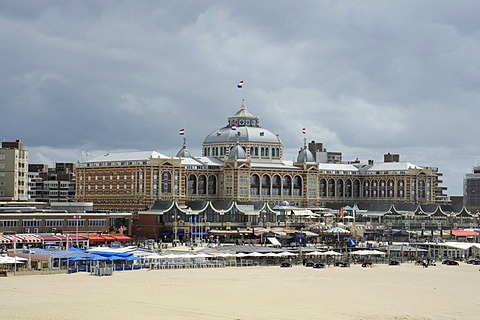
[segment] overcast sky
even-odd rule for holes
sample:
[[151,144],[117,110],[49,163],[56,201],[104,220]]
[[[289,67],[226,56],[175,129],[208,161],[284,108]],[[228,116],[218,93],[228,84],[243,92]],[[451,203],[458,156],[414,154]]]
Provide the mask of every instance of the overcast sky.
[[[418,165],[439,167],[450,195],[462,195],[463,177],[479,162],[480,112],[480,1],[474,1],[233,1],[4,1],[0,2],[0,138],[7,141],[22,140],[29,152],[29,163],[77,162],[86,150],[94,157],[107,151],[154,150],[173,157],[183,144],[177,130],[185,127],[188,149],[195,155],[201,155],[201,143],[209,133],[226,125],[227,117],[239,110],[243,97],[250,112],[259,116],[262,127],[279,134],[285,146],[287,160],[292,160],[303,143],[302,126],[307,128],[306,139],[323,142],[328,151],[342,151],[344,160],[383,161],[383,153],[399,153],[402,160]],[[239,80],[246,82],[243,89],[235,88]]]

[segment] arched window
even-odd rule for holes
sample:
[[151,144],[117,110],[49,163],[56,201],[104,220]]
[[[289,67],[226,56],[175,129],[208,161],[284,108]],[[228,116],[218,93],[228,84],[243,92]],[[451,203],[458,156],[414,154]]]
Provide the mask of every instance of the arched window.
[[198,181],[198,194],[201,195],[206,195],[206,186],[207,188],[206,176],[204,175],[200,175]]
[[328,180],[328,190],[327,188],[328,197],[332,198],[335,197],[335,182],[332,178]]
[[303,185],[302,184],[302,180],[301,176],[297,176],[299,175],[295,176],[294,175],[293,184],[293,191],[295,196],[301,196],[302,194],[302,189]]
[[337,182],[337,189],[336,187],[337,193],[337,197],[342,198],[344,197],[344,183],[342,179],[338,179]]
[[281,177],[278,175],[274,175],[272,179],[272,195],[281,195]]
[[265,175],[262,176],[262,181],[261,185],[262,191],[262,195],[270,195],[271,183],[271,181],[270,176],[269,176],[265,174]]
[[353,189],[352,181],[350,179],[346,179],[345,184],[345,197],[350,198],[352,197]]
[[425,199],[426,197],[426,191],[425,184],[426,186],[425,180],[422,179],[418,181],[418,195],[419,199]]
[[320,179],[319,188],[319,196],[322,197],[326,197],[327,193],[327,183],[326,179],[322,179],[324,178]]
[[283,184],[282,195],[285,196],[290,196],[292,193],[291,188],[292,190],[292,180],[290,176],[287,175],[283,177]]
[[251,195],[255,195],[255,196],[260,194],[260,179],[258,175],[254,174],[253,174],[250,179],[250,191]]
[[216,176],[212,175],[211,174],[208,178],[208,182],[207,191],[209,195],[216,195],[217,193],[217,180]]
[[187,194],[190,195],[196,195],[197,191],[196,189],[197,187],[197,179],[195,175],[191,174],[190,174],[188,178],[187,185]]
[[360,196],[360,181],[357,179],[356,178],[353,182],[353,197],[355,198],[359,198]]

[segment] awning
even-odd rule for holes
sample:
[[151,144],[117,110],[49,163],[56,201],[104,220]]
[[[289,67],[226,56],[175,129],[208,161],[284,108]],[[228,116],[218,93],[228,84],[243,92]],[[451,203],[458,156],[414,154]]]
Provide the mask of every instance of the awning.
[[101,235],[101,237],[105,239],[107,241],[116,241],[116,238],[111,236],[105,235]]
[[267,237],[267,240],[273,245],[277,246],[281,246],[281,243],[274,237]]
[[113,237],[117,240],[115,241],[132,241],[132,238],[127,236],[120,235],[116,235]]
[[106,241],[103,237],[95,236],[88,236],[89,242],[102,242],[102,243]]
[[68,236],[68,240],[71,241],[83,241],[89,239],[86,237],[78,235],[77,237],[77,235],[73,235],[69,234]]
[[18,238],[21,238],[23,243],[41,243],[42,241],[42,239],[34,235],[27,234],[23,234],[21,235],[17,235]]
[[452,230],[451,234],[457,237],[477,237],[480,235],[479,232],[472,231],[456,230]]
[[5,242],[8,243],[22,243],[24,242],[22,238],[20,238],[15,235],[4,235],[3,238],[8,239],[9,242]]
[[54,236],[39,236],[43,241],[44,242],[58,242],[62,240],[58,237]]
[[3,236],[0,236],[0,243],[3,244],[7,244],[11,243],[11,240],[10,239]]

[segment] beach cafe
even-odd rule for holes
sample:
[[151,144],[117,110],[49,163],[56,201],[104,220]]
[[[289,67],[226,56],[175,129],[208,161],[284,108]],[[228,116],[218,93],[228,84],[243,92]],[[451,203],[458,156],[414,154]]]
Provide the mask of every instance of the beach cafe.
[[[143,258],[137,256],[134,252],[130,252],[123,250],[113,250],[106,251],[104,247],[95,248],[88,250],[79,249],[74,247],[67,250],[57,249],[34,248],[17,250],[17,253],[12,252],[10,253],[23,260],[24,265],[18,265],[24,270],[65,270],[69,273],[82,272],[93,272],[99,268],[108,268],[112,271],[136,270],[142,267],[141,262]],[[128,247],[132,249],[137,247]]]

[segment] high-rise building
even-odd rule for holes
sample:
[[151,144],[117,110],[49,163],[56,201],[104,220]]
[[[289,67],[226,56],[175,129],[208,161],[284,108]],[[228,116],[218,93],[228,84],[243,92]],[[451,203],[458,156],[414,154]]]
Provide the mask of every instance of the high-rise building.
[[48,168],[48,164],[29,164],[28,174],[29,178],[29,196],[32,201],[49,203],[58,202],[69,202],[74,200],[75,194],[75,175],[74,173],[75,163],[56,163],[54,168]]
[[475,166],[472,173],[466,173],[464,180],[464,190],[463,194],[464,206],[471,212],[476,212],[480,211],[480,166]]
[[0,150],[0,200],[5,201],[28,201],[28,176],[27,172],[28,168],[28,151],[24,149],[23,143],[19,140],[12,142],[2,142],[2,147]]

